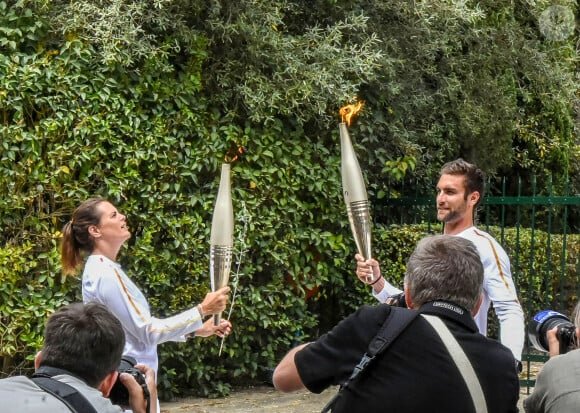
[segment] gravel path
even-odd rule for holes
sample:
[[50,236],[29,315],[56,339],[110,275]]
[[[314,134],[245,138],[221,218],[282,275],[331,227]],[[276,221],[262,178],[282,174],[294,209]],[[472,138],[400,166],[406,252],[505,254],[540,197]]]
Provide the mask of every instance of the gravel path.
[[331,388],[319,395],[313,394],[306,391],[300,391],[292,393],[282,393],[275,390],[271,387],[257,387],[255,388],[235,391],[228,397],[217,399],[189,398],[173,402],[161,403],[161,413],[235,413],[258,412],[295,413],[318,413],[336,391]]
[[[291,393],[282,393],[275,390],[271,387],[258,387],[256,388],[235,391],[228,397],[217,399],[189,398],[173,402],[161,403],[161,413],[248,413],[257,412],[294,413],[319,413],[323,407],[336,391],[333,387],[319,395],[313,394],[306,391],[302,391]],[[527,396],[524,388],[518,405],[523,413],[522,401]]]

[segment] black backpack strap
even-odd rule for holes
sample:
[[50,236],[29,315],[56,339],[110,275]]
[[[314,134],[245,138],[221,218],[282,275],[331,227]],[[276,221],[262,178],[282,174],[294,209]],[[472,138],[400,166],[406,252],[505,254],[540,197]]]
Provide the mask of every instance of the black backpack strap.
[[74,413],[98,413],[91,403],[76,389],[74,387],[59,381],[47,375],[35,374],[31,379],[38,387],[51,394],[60,400]]
[[419,315],[418,311],[415,311],[407,309],[391,308],[390,314],[386,319],[376,336],[372,340],[368,347],[367,354],[373,358],[384,351],[415,318]]
[[326,405],[322,410],[322,413],[330,411],[338,399],[344,389],[351,384],[356,377],[380,354],[386,350],[390,345],[402,332],[418,315],[418,311],[410,311],[407,309],[399,309],[395,307],[391,307],[390,312],[384,322],[377,334],[370,342],[367,351],[354,369],[347,381],[340,387],[340,389]]

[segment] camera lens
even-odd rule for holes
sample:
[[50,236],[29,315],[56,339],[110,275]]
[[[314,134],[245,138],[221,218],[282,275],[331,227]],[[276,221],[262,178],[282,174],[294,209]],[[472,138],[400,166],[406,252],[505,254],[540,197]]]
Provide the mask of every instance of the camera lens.
[[[558,327],[558,331],[569,331],[575,329],[574,325],[570,322],[569,318],[562,314],[551,310],[544,310],[534,316],[529,325],[529,338],[534,347],[538,350],[541,351],[549,352],[549,345],[547,339],[547,332],[553,328]],[[562,339],[571,340],[566,337],[559,337],[563,335],[559,332],[558,337],[560,341]],[[570,343],[561,343],[559,344],[567,346]]]

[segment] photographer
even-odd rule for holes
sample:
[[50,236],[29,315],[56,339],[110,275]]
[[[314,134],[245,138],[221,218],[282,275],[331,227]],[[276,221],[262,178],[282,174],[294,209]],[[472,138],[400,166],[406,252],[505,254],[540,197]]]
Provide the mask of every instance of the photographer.
[[472,316],[480,306],[484,271],[476,247],[471,241],[457,236],[438,235],[426,238],[420,241],[408,261],[404,284],[407,309],[383,304],[375,306],[363,306],[314,342],[300,345],[289,351],[273,372],[273,382],[276,389],[287,392],[305,388],[318,394],[330,386],[341,385],[341,391],[329,404],[333,413],[346,412],[383,412],[392,410],[398,413],[411,413],[433,411],[451,413],[469,413],[486,411],[492,413],[514,413],[518,411],[519,385],[512,354],[507,347],[480,334]]
[[[558,337],[558,326],[547,331],[546,336],[549,347],[550,358],[543,367],[537,377],[533,393],[524,400],[524,409],[526,413],[559,413],[578,412],[580,405],[580,348],[560,355],[560,345]],[[576,335],[580,340],[580,301],[574,311],[574,323],[576,327]]]
[[53,413],[66,412],[88,413],[92,411],[102,413],[118,413],[123,411],[122,407],[114,404],[107,398],[114,387],[120,386],[125,387],[129,394],[129,407],[135,413],[157,413],[156,402],[149,406],[149,400],[157,400],[157,392],[154,373],[151,368],[143,365],[134,366],[144,375],[139,379],[145,383],[141,386],[132,374],[125,373],[119,374],[118,370],[121,360],[125,339],[122,327],[118,319],[101,304],[93,303],[86,304],[76,303],[61,308],[49,317],[45,327],[43,348],[35,357],[36,371],[32,378],[17,376],[0,380],[0,394],[3,412],[49,412]]

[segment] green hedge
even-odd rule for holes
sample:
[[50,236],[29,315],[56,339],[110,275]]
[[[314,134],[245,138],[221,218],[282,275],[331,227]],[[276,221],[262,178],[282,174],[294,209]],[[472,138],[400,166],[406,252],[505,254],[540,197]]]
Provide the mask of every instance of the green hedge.
[[33,368],[33,359],[36,352],[42,345],[42,335],[46,317],[56,309],[72,301],[76,300],[75,293],[77,281],[70,278],[63,281],[53,277],[52,273],[58,266],[58,255],[56,249],[38,254],[31,242],[25,242],[21,245],[5,245],[0,250],[0,359],[2,363],[1,374],[26,374],[31,372]]
[[[288,239],[288,245],[270,245],[254,229],[258,216],[246,217],[246,232],[242,229],[236,242],[236,260],[241,259],[239,269],[235,263],[231,281],[237,280],[237,296],[231,319],[235,326],[233,334],[225,340],[222,354],[218,356],[220,341],[216,338],[191,340],[186,343],[167,343],[160,346],[161,364],[159,381],[164,399],[193,394],[214,397],[228,393],[233,386],[245,386],[266,381],[271,369],[287,350],[297,343],[315,338],[363,303],[375,303],[367,287],[358,282],[354,273],[353,243],[350,238],[312,231],[309,244],[299,251],[301,241]],[[41,333],[46,316],[56,308],[79,297],[80,281],[71,277],[63,282],[52,275],[59,271],[56,235],[50,241],[52,248],[44,254],[36,254],[34,246],[29,241],[18,247],[8,246],[0,249],[1,305],[3,332],[0,351],[4,361],[3,374],[11,374],[32,370],[32,357],[42,343]],[[566,241],[566,255],[562,258],[563,236],[533,231],[534,246],[531,230],[506,228],[504,245],[510,255],[514,274],[517,278],[520,297],[528,317],[541,310],[551,308],[569,315],[577,299],[578,276],[577,272],[580,235],[568,235]],[[205,246],[200,245],[199,257],[173,254],[154,245],[151,234],[160,230],[154,226],[141,234],[123,254],[128,264],[128,272],[144,289],[151,299],[153,312],[160,316],[182,310],[202,297],[208,288]],[[378,227],[374,229],[374,254],[382,264],[383,273],[395,284],[401,285],[406,261],[419,239],[430,233],[440,233],[439,228],[420,225]],[[497,323],[491,309],[490,322],[493,337]],[[500,228],[491,227],[490,232],[500,239]],[[283,266],[274,266],[276,259],[287,259]],[[265,257],[271,258],[267,267]]]

